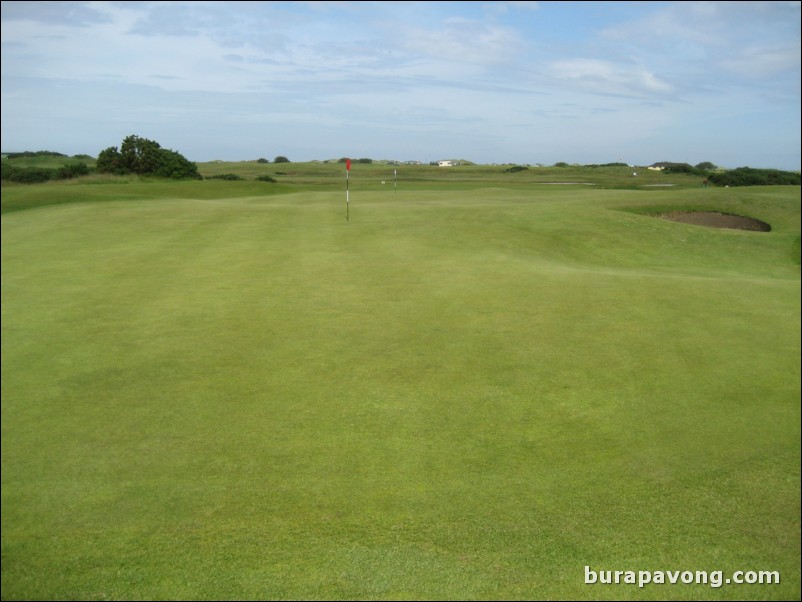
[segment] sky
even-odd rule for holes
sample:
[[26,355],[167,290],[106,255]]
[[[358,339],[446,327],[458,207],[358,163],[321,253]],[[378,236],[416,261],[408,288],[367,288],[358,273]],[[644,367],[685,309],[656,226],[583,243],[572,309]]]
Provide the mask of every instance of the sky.
[[661,161],[800,170],[800,1],[755,2],[288,2],[137,2],[3,1],[1,70],[2,152],[46,150],[95,156],[132,134],[152,140],[196,162],[288,158],[292,161],[330,160],[342,157],[424,161],[462,159],[480,163],[553,164],[557,162],[592,164],[619,162],[642,166]]

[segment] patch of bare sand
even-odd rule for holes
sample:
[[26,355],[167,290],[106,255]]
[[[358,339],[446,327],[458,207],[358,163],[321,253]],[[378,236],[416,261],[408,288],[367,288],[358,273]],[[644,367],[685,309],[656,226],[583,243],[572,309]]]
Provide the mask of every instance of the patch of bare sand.
[[767,232],[771,231],[771,226],[765,222],[752,218],[718,212],[700,211],[689,212],[687,211],[676,211],[667,213],[659,214],[658,217],[678,222],[715,228],[734,229],[763,232]]

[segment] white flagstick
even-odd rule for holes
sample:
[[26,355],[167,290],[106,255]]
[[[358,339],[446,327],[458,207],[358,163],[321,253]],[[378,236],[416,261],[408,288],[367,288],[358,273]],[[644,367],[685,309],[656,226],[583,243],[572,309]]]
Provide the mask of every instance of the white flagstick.
[[397,192],[397,169],[394,169],[394,192]]
[[346,158],[346,167],[347,171],[346,182],[346,218],[349,222],[349,180],[351,164],[351,160]]

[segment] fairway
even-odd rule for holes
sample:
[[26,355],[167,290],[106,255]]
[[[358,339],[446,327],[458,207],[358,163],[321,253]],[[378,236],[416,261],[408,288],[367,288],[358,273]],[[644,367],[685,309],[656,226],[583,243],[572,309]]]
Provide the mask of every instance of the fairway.
[[[267,195],[218,181],[134,188],[119,184],[50,187],[77,200],[6,213],[2,219],[2,599],[706,599],[800,599],[800,199],[798,187],[610,189],[581,184],[404,181],[398,189],[356,178],[351,182],[350,215],[346,222],[344,188],[289,189]],[[585,566],[595,571],[723,571],[777,571],[780,584],[585,584]],[[688,208],[746,215],[771,224],[771,233],[716,229],[659,219],[651,214]],[[46,188],[3,188],[10,198]]]

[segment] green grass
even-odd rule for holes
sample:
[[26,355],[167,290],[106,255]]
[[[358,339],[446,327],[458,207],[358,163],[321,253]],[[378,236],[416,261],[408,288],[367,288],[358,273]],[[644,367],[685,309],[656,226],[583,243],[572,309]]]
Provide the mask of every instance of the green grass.
[[[487,167],[486,179],[448,175],[407,181],[396,191],[352,167],[350,221],[346,222],[341,167],[323,165],[280,182],[76,183],[4,187],[2,227],[2,597],[11,599],[798,599],[800,594],[800,351],[799,188],[747,189],[618,189],[547,184]],[[776,570],[780,585],[671,586],[584,585],[584,566],[602,570]],[[646,216],[666,208],[702,207],[747,214],[772,224],[772,233],[713,230]]]
[[[647,187],[702,187],[702,177],[685,174],[666,174],[645,169],[616,166],[606,167],[532,167],[516,173],[506,173],[512,165],[479,165],[467,164],[451,167],[442,167],[427,165],[394,165],[383,163],[362,164],[354,162],[350,174],[351,180],[368,188],[391,188],[395,179],[401,188],[413,184],[417,191],[423,184],[440,189],[444,187],[465,189],[479,186],[500,185],[507,187],[521,187],[539,183],[552,185],[570,183],[588,186],[637,189]],[[228,173],[233,173],[247,179],[252,179],[261,175],[269,175],[279,181],[301,184],[307,189],[325,190],[342,187],[346,172],[344,163],[326,162],[263,164],[252,161],[237,162],[211,162],[198,164],[199,172],[205,177]]]

